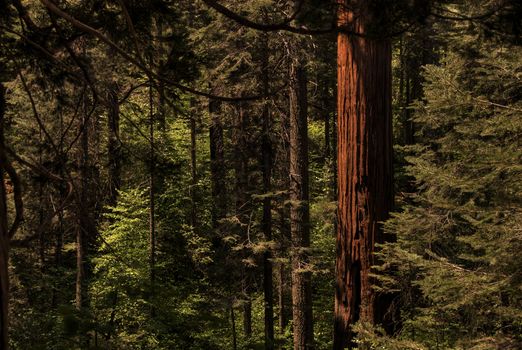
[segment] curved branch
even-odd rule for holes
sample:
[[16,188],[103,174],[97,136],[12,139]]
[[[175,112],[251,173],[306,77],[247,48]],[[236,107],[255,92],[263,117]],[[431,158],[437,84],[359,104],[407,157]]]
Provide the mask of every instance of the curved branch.
[[[339,29],[334,26],[320,29],[310,29],[303,27],[294,27],[289,24],[297,15],[300,10],[300,5],[293,15],[286,19],[282,22],[269,24],[255,22],[232,11],[215,0],[202,0],[205,4],[230,19],[231,19],[244,26],[261,31],[267,32],[282,31],[286,31],[298,34],[313,35],[318,35],[332,33]],[[356,32],[351,34],[357,34]]]
[[148,68],[131,55],[129,54],[114,42],[103,34],[98,30],[78,20],[62,10],[55,5],[49,0],[41,0],[39,1],[53,13],[72,24],[72,25],[78,29],[94,36],[112,48],[128,61],[153,78],[164,82],[175,87],[184,92],[219,100],[232,102],[237,101],[256,100],[261,98],[264,96],[231,97],[223,96],[217,96],[209,93],[203,92],[176,82],[159,75]]
[[[505,7],[504,1],[497,6],[488,11],[480,14],[471,16],[467,16],[451,10],[440,7],[434,9],[439,11],[441,13],[432,12],[429,14],[432,16],[441,19],[455,21],[472,21],[485,19],[490,17],[494,15]],[[441,14],[445,12],[451,14],[449,15]]]
[[43,132],[55,152],[57,152],[57,147],[52,138],[41,119],[37,109],[35,101],[30,90],[24,77],[22,73],[22,70],[20,68],[19,72],[19,76],[22,83],[22,85],[29,99],[33,113],[33,115],[36,120],[38,125]]
[[134,91],[141,88],[145,86],[146,87],[147,82],[143,82],[134,86],[132,86],[123,94],[122,98],[118,100],[118,104],[122,104],[123,103],[131,96]]

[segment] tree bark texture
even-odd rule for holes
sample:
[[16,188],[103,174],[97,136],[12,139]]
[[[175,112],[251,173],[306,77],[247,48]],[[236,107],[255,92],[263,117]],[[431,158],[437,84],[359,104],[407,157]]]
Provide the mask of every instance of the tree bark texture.
[[[350,327],[360,320],[372,323],[381,323],[386,308],[377,294],[372,288],[371,267],[375,262],[375,244],[384,242],[384,237],[380,223],[387,218],[393,202],[392,173],[392,128],[391,105],[391,45],[388,39],[375,39],[368,36],[358,36],[338,33],[338,215],[335,307],[334,350],[349,347],[352,335]],[[373,17],[368,2],[362,0],[354,1],[340,1],[338,24],[363,35],[367,32]]]
[[294,349],[298,350],[313,349],[313,332],[311,286],[311,273],[309,269],[310,230],[309,213],[308,148],[307,117],[307,91],[306,72],[303,64],[300,60],[296,47],[294,46],[290,64],[290,126],[289,130],[290,140],[290,195],[291,249],[292,271],[292,297]]

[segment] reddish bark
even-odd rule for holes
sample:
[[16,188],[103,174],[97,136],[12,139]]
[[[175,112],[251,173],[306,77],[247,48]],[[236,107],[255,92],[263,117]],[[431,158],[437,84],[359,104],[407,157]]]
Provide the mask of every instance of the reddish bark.
[[343,349],[350,346],[350,340],[352,336],[350,327],[359,320],[372,323],[380,323],[385,312],[385,306],[371,286],[373,281],[370,275],[371,266],[375,263],[375,244],[384,242],[384,236],[380,223],[387,218],[393,202],[392,172],[391,63],[391,47],[389,39],[380,39],[366,35],[374,17],[367,1],[359,0],[355,1],[341,0],[338,18],[339,25],[364,35],[358,36],[339,33],[338,38],[338,214],[335,312],[334,349]]

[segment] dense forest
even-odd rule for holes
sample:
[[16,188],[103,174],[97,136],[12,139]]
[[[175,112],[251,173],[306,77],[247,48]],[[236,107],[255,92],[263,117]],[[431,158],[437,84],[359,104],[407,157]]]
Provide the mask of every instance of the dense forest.
[[0,0],[0,349],[217,349],[513,350],[522,349],[522,2],[513,0]]

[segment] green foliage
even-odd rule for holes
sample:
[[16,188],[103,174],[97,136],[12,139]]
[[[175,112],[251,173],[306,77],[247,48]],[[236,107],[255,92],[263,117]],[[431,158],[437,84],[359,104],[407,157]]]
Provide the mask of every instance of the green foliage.
[[521,227],[522,223],[522,169],[521,165],[522,111],[520,72],[520,48],[500,49],[484,46],[481,55],[472,59],[449,52],[440,66],[426,66],[424,90],[426,101],[417,103],[415,120],[420,141],[417,145],[409,147],[407,174],[413,178],[419,190],[408,198],[401,211],[396,213],[386,224],[386,229],[397,236],[397,242],[385,245],[382,252],[388,263],[396,269],[396,281],[382,280],[384,286],[401,292],[403,328],[401,337],[414,339],[428,348],[475,349],[514,349],[521,345],[522,323],[522,281],[520,274],[522,263],[519,252],[522,245]]
[[[222,322],[223,312],[220,308],[208,309],[208,300],[189,281],[182,284],[173,284],[171,279],[166,278],[165,273],[171,272],[172,259],[179,259],[179,253],[171,257],[161,254],[162,246],[155,266],[156,282],[151,286],[151,268],[149,262],[149,216],[147,190],[139,189],[121,190],[117,206],[109,209],[105,216],[108,222],[102,231],[103,240],[97,257],[94,261],[96,278],[91,285],[92,308],[95,312],[96,327],[102,346],[120,349],[160,349],[187,348],[188,344],[197,348],[217,348],[222,336],[216,336],[222,329],[216,325]],[[182,280],[185,276],[177,275],[176,280]]]

